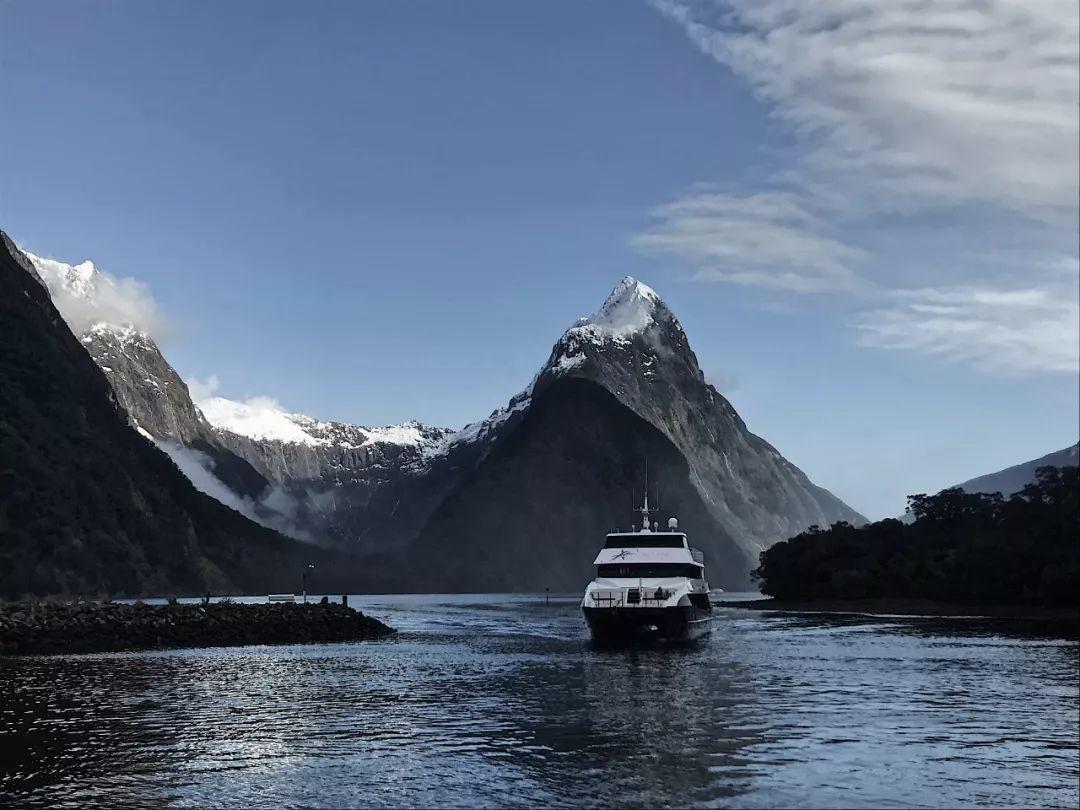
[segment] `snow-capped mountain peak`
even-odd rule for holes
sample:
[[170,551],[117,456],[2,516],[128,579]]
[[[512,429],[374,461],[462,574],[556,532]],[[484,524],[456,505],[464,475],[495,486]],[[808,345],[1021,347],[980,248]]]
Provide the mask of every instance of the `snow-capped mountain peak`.
[[554,348],[545,370],[559,376],[578,368],[586,362],[589,347],[600,348],[613,345],[625,348],[632,344],[635,337],[654,330],[662,325],[673,325],[677,330],[681,329],[677,320],[660,297],[652,288],[630,276],[625,276],[614,288],[597,312],[580,320],[564,332]]
[[534,388],[541,376],[548,374],[560,376],[586,364],[585,344],[596,346],[610,341],[627,346],[634,335],[645,331],[655,324],[662,313],[673,321],[675,320],[658,294],[647,285],[628,275],[618,282],[596,313],[581,318],[562,335],[555,345],[548,361],[537,373],[528,386],[512,398],[506,407],[497,409],[486,419],[467,425],[451,437],[444,445],[444,449],[457,444],[484,441],[494,438],[505,423],[528,410],[531,404]]
[[623,278],[613,289],[597,312],[581,319],[572,329],[584,329],[620,337],[641,331],[653,323],[658,306],[664,306],[660,296],[650,287],[628,275]]
[[38,256],[28,251],[24,251],[55,296],[54,288],[59,287],[72,296],[83,298],[92,298],[95,294],[98,285],[106,280],[91,260],[87,260],[74,265]]
[[161,322],[155,301],[144,284],[129,278],[118,278],[100,270],[92,261],[86,260],[74,265],[23,251],[48,289],[53,302],[74,333],[81,336],[91,329],[104,324],[119,331],[130,327],[146,335],[159,334]]

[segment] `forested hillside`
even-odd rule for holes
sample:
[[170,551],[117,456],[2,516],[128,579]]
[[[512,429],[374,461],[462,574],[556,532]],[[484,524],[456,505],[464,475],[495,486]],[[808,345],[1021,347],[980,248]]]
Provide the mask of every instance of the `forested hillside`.
[[842,522],[825,529],[814,527],[763,552],[755,574],[764,593],[783,599],[849,599],[896,597],[985,604],[1075,605],[1080,586],[1080,467],[1040,467],[1035,481],[1007,499],[999,494],[970,493],[956,487],[933,495],[912,495],[908,505],[915,518],[911,524],[888,518],[859,528]]

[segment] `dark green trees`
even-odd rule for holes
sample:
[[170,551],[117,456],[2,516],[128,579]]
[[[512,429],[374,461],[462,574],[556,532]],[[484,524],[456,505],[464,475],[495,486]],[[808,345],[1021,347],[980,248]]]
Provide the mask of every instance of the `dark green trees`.
[[1037,472],[1037,481],[1005,500],[1000,494],[973,494],[954,487],[933,495],[920,494],[909,497],[909,507],[915,519],[910,525],[891,518],[858,528],[838,522],[826,530],[816,526],[763,552],[755,574],[764,593],[781,598],[817,598],[848,599],[893,597],[990,604],[1074,605],[1080,582],[1080,467],[1041,467]]

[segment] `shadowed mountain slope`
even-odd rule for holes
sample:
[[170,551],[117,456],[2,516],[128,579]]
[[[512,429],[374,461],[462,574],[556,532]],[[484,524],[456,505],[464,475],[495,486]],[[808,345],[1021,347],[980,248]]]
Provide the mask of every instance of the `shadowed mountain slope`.
[[6,234],[0,233],[0,562],[0,594],[91,593],[143,594],[260,591],[292,584],[309,550],[257,525],[195,489],[164,454],[133,430],[112,386],[58,313],[43,282]]

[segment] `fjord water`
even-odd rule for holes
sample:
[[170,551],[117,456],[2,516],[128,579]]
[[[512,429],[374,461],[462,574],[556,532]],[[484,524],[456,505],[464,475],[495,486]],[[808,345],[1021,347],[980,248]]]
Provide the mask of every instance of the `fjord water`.
[[804,616],[720,609],[711,638],[687,648],[592,649],[573,599],[485,595],[350,597],[351,603],[402,631],[389,642],[210,649],[0,660],[0,800],[23,806],[145,805],[212,806],[710,806],[1078,806],[1078,649],[1075,642],[988,620]]

